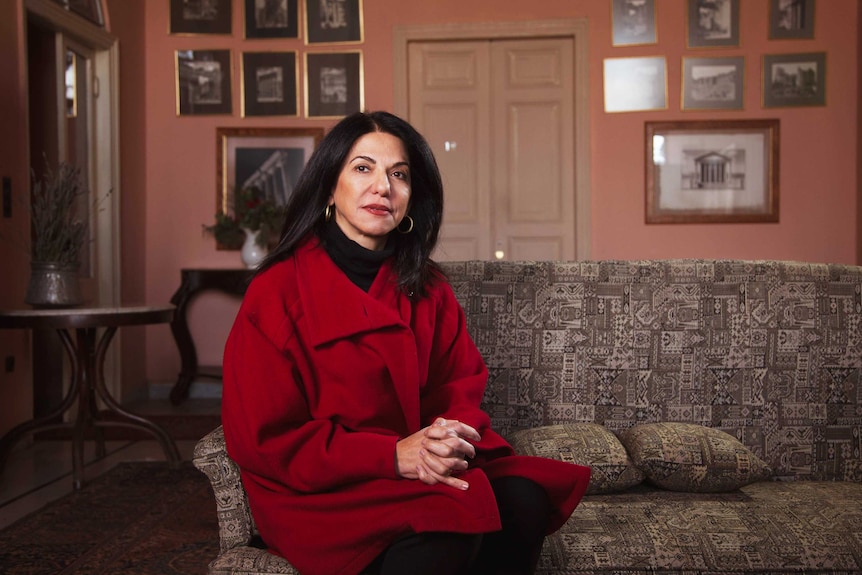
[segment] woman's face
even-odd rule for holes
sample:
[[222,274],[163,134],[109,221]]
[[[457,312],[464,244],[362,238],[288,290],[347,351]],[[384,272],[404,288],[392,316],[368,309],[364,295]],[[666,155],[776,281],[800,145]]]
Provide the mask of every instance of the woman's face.
[[372,132],[357,139],[349,152],[329,201],[329,205],[334,205],[335,221],[347,237],[369,250],[380,250],[384,248],[389,233],[397,227],[407,212],[411,193],[409,168],[405,146],[399,138],[388,133]]

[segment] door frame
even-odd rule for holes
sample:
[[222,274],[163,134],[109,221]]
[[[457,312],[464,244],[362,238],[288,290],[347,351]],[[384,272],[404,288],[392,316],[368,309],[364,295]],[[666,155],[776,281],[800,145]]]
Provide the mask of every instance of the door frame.
[[[92,121],[95,129],[90,135],[91,141],[89,178],[95,197],[99,198],[99,209],[94,210],[94,224],[97,229],[94,256],[97,263],[97,300],[94,305],[109,307],[119,306],[121,293],[119,224],[120,218],[120,157],[119,110],[119,48],[117,38],[105,29],[89,22],[50,0],[25,0],[25,18],[34,18],[54,31],[58,38],[58,58],[62,55],[66,39],[93,52],[93,84],[90,88]],[[120,348],[121,333],[117,332],[107,352],[104,374],[106,384],[115,399],[122,400]],[[67,158],[65,122],[59,120],[58,138],[60,159]],[[63,104],[58,94],[61,118],[65,116]],[[58,70],[58,90],[62,85],[62,71]],[[27,151],[27,164],[31,161]]]
[[570,37],[574,42],[574,136],[575,156],[574,160],[575,210],[575,257],[581,261],[590,259],[591,249],[591,207],[589,105],[589,31],[588,20],[584,18],[568,19],[503,22],[414,25],[399,25],[394,28],[393,46],[394,64],[394,112],[404,118],[409,118],[408,79],[408,46],[409,42],[484,40],[527,38]]

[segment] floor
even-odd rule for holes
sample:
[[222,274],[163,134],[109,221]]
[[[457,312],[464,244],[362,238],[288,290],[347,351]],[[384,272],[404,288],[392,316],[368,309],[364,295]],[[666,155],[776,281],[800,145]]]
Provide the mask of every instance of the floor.
[[[41,508],[48,503],[72,492],[72,455],[70,442],[63,440],[33,440],[28,438],[23,440],[13,450],[0,477],[0,529]],[[85,449],[85,481],[103,473],[122,461],[134,461],[165,460],[165,455],[156,440],[116,440],[106,442],[106,456],[96,460],[94,441],[87,442]],[[144,416],[148,413],[216,413],[219,408],[219,400],[207,399],[190,399],[179,406],[172,406],[168,400],[152,400],[142,404],[127,406],[130,410]],[[181,457],[186,461],[191,459],[196,440],[179,440],[177,444]]]

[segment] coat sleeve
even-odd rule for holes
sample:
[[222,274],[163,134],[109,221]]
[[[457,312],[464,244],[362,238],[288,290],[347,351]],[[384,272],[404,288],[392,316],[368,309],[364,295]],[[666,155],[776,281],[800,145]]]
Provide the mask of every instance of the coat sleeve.
[[355,482],[373,478],[397,478],[394,458],[396,437],[377,433],[347,430],[329,420],[312,419],[310,413],[304,385],[312,376],[303,346],[280,294],[262,292],[253,283],[246,295],[226,343],[223,362],[224,380],[222,419],[228,452],[244,472],[253,474],[255,479],[273,489],[283,486],[300,493],[320,492]]
[[511,446],[490,428],[490,418],[480,407],[488,378],[487,368],[479,351],[467,330],[465,314],[448,283],[440,283],[439,288],[439,297],[436,303],[436,324],[431,356],[429,363],[429,377],[421,399],[422,425],[430,425],[438,417],[460,420],[476,428],[483,440],[477,444],[477,462],[514,453]]

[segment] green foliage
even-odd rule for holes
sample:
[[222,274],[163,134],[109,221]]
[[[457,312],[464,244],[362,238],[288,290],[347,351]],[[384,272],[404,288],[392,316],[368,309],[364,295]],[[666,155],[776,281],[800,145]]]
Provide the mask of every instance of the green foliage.
[[213,236],[219,244],[229,249],[240,249],[245,238],[242,228],[246,228],[253,231],[260,231],[257,240],[259,246],[268,246],[276,240],[281,228],[284,212],[284,208],[264,199],[261,191],[256,186],[242,189],[235,202],[235,210],[233,214],[217,213],[215,225],[203,225],[203,230]]

